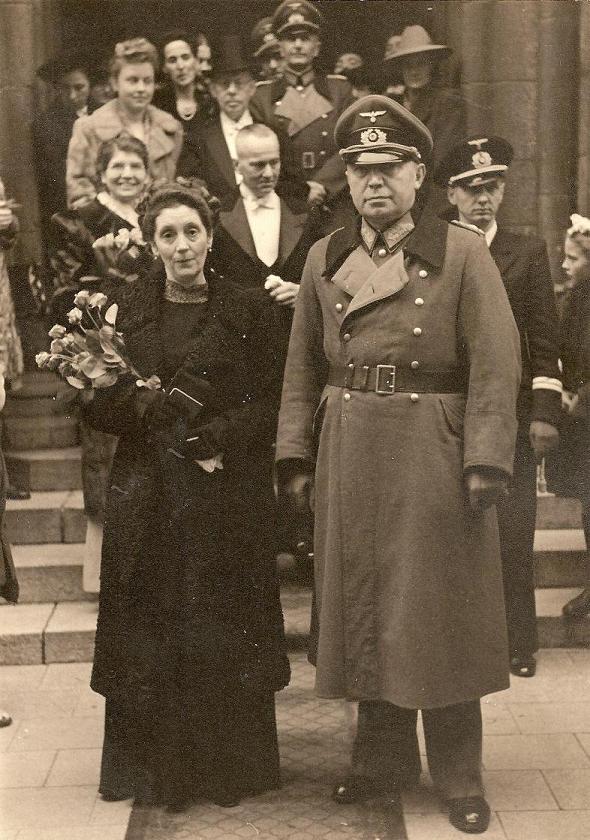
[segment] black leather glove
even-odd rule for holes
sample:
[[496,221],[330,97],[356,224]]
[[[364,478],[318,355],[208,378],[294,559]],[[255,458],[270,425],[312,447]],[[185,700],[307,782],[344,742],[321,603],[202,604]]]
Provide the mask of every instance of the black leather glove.
[[136,404],[138,413],[146,425],[150,430],[159,431],[172,428],[181,416],[176,408],[168,402],[166,391],[160,390],[151,390],[147,388],[136,388]]
[[282,484],[281,490],[286,500],[289,510],[289,517],[293,523],[293,531],[294,549],[299,566],[303,566],[313,558],[313,515],[312,511],[313,491],[313,475],[309,473],[295,473],[288,477]]
[[481,512],[497,503],[507,495],[507,477],[499,471],[485,468],[473,468],[465,475],[465,481],[470,507],[475,512]]
[[206,424],[195,428],[191,428],[186,439],[184,449],[184,453],[186,457],[194,461],[201,460],[206,460],[224,452],[226,448],[226,439],[228,427],[228,421],[222,417],[216,417]]

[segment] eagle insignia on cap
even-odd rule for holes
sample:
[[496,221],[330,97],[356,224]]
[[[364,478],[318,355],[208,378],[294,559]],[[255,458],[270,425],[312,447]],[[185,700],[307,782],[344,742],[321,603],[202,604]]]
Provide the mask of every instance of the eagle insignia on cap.
[[387,113],[384,109],[380,111],[376,111],[362,112],[358,115],[361,117],[364,117],[369,119],[372,124],[376,122],[377,117],[383,116]]
[[363,145],[371,145],[379,143],[387,143],[387,138],[386,133],[379,129],[375,128],[369,128],[362,132],[360,136],[360,140]]
[[472,157],[472,163],[475,168],[486,167],[492,165],[492,160],[491,156],[488,152],[479,150]]

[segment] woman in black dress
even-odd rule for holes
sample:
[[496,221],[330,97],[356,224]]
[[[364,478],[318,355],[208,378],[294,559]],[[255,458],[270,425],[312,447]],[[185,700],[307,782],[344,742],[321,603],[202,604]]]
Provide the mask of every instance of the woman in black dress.
[[182,808],[200,796],[229,807],[247,796],[280,786],[274,694],[288,683],[289,676],[272,536],[265,499],[267,451],[274,437],[279,398],[281,357],[276,350],[273,307],[262,293],[245,291],[203,267],[213,234],[208,206],[199,192],[172,184],[157,191],[149,201],[141,229],[159,260],[150,274],[121,290],[117,323],[137,369],[146,377],[157,373],[166,391],[150,391],[125,381],[97,393],[85,412],[94,427],[119,435],[106,512],[98,622],[92,688],[106,697],[106,719],[100,792],[107,799],[127,798]]

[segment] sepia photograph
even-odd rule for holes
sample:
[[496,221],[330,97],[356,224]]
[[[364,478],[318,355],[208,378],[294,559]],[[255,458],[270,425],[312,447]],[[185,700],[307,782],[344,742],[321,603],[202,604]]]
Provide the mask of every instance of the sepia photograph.
[[494,840],[590,840],[590,96],[590,0],[0,0],[0,840],[447,840],[477,833]]

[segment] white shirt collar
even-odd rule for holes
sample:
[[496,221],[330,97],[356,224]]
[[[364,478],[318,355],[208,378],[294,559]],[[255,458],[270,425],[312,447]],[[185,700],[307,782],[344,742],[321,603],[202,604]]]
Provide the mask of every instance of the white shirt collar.
[[248,109],[246,109],[240,118],[236,121],[233,120],[222,111],[220,111],[220,120],[223,132],[226,133],[226,132],[234,134],[244,127],[253,124],[253,119]]
[[252,206],[270,209],[277,209],[280,205],[280,197],[273,191],[259,198],[242,182],[239,186],[240,193],[245,202]]
[[495,218],[490,226],[487,230],[486,230],[484,234],[488,247],[490,246],[496,235],[498,228]]

